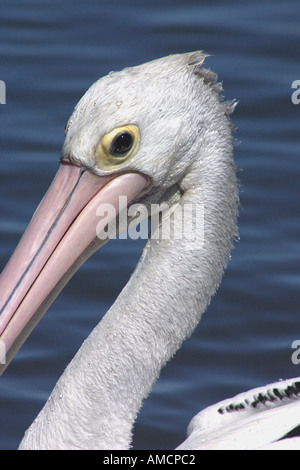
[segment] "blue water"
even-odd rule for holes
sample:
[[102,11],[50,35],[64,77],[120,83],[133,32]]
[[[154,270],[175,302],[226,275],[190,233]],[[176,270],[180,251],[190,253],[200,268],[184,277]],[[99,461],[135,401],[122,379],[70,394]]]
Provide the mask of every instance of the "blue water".
[[[0,15],[0,79],[6,81],[7,105],[0,105],[0,267],[4,267],[20,236],[56,171],[66,121],[80,96],[99,77],[112,71],[170,54],[203,49],[212,55],[206,64],[218,73],[224,84],[226,98],[240,101],[233,119],[237,128],[235,153],[241,187],[241,208],[239,220],[240,241],[236,245],[222,284],[196,331],[165,369],[142,408],[135,427],[134,448],[173,448],[183,440],[188,422],[196,412],[208,405],[242,391],[274,380],[300,375],[300,367],[291,363],[292,342],[300,337],[299,306],[299,243],[300,234],[299,211],[299,125],[300,107],[291,103],[292,81],[300,79],[299,58],[299,2],[295,0],[236,1],[150,0],[142,1],[100,0],[2,0]],[[142,251],[143,241],[119,240],[107,245],[80,270],[53,305],[0,380],[0,449],[16,448],[24,432],[43,405],[59,376],[81,343],[108,308],[126,283]]]

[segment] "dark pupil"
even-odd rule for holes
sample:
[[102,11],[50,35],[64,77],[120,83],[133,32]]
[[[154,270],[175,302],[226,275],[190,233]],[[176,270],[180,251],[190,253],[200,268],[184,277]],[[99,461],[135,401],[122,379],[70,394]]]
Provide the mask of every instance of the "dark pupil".
[[117,134],[114,138],[111,144],[109,151],[112,156],[122,156],[128,152],[131,148],[133,144],[133,138],[130,132],[124,132]]

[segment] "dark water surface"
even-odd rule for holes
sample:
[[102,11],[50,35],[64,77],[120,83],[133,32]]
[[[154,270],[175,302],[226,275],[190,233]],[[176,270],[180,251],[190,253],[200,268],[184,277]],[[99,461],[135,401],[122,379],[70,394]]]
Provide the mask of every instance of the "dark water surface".
[[[274,380],[300,375],[300,366],[292,363],[292,342],[300,337],[299,304],[299,243],[300,235],[299,212],[299,107],[291,102],[292,82],[300,79],[299,58],[299,2],[295,0],[283,1],[204,1],[182,0],[156,1],[36,0],[2,0],[0,8],[0,79],[6,81],[7,105],[0,105],[0,269],[3,268],[56,171],[66,121],[83,92],[101,75],[165,55],[202,49],[211,54],[206,65],[218,73],[224,84],[226,98],[240,101],[234,116],[238,144],[235,151],[241,185],[240,235],[221,286],[194,334],[163,371],[141,411],[135,429],[134,448],[173,448],[183,440],[188,422],[196,412],[208,405],[242,391]],[[120,240],[109,243],[79,271],[48,312],[0,381],[0,449],[16,448],[24,432],[43,405],[59,376],[81,343],[108,308],[126,283],[142,251],[143,241]]]

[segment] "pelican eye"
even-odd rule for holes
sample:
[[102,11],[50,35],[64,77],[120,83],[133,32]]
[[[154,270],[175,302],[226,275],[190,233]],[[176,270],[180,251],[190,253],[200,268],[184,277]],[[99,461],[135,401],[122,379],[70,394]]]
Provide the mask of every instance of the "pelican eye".
[[132,148],[134,141],[133,135],[130,132],[126,131],[125,132],[121,132],[114,137],[110,146],[109,151],[110,155],[116,157],[122,156],[123,157]]
[[124,163],[135,154],[138,148],[140,140],[139,128],[135,125],[127,125],[118,127],[102,137],[96,149],[96,157],[97,163],[101,169],[106,170],[112,169],[116,166]]

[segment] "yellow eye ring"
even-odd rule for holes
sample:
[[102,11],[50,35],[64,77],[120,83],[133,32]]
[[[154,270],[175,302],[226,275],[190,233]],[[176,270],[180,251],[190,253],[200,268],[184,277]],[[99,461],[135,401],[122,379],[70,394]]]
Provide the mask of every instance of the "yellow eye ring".
[[139,128],[135,125],[129,125],[121,126],[116,128],[104,136],[102,138],[96,149],[96,156],[97,162],[101,169],[110,169],[125,162],[126,161],[135,154],[138,148],[140,140]]

